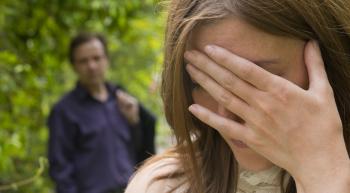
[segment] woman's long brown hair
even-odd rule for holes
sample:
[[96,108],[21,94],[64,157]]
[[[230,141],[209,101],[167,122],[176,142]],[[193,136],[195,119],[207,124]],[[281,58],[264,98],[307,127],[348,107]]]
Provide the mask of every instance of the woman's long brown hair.
[[[343,125],[344,136],[348,152],[350,145],[350,38],[350,1],[337,0],[213,0],[173,0],[169,5],[169,12],[166,31],[164,68],[162,76],[162,84],[161,95],[164,103],[166,119],[173,130],[177,140],[177,145],[173,151],[181,162],[179,169],[173,177],[183,177],[188,185],[187,193],[231,193],[236,191],[237,181],[237,165],[233,153],[219,134],[191,116],[187,109],[189,105],[193,103],[191,96],[191,82],[188,75],[184,69],[184,60],[183,56],[187,43],[194,28],[199,25],[204,25],[229,16],[235,16],[242,19],[261,30],[276,35],[305,40],[315,39],[319,43],[330,83],[332,87]],[[283,192],[288,193],[297,193],[293,179],[291,178],[287,187]],[[168,155],[161,155],[150,163]],[[161,176],[157,179],[166,178],[170,176]]]

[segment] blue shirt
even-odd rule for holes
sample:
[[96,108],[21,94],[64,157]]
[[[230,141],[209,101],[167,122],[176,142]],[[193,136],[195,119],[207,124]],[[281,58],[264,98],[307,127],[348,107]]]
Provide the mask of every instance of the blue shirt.
[[131,127],[118,109],[115,95],[115,91],[120,88],[107,84],[106,85],[109,94],[108,101],[102,102],[95,99],[81,86],[77,84],[76,88],[64,96],[54,107],[50,114],[48,121],[48,125],[50,129],[49,146],[49,151],[48,155],[50,166],[49,172],[56,184],[57,193],[103,193],[109,190],[125,187],[131,174],[133,173],[135,164],[145,159],[154,153],[154,136],[155,118],[144,108],[140,105],[140,124],[135,127]]

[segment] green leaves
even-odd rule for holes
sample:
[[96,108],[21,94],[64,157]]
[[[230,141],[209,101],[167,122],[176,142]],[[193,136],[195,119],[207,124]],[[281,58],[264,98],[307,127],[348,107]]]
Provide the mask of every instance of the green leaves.
[[[160,99],[157,92],[148,90],[156,84],[155,78],[159,72],[162,60],[162,48],[164,16],[155,11],[155,4],[153,0],[103,0],[81,0],[77,1],[65,0],[54,0],[49,2],[44,0],[30,0],[26,1],[14,0],[1,0],[0,5],[0,172],[0,186],[27,179],[36,174],[38,156],[46,156],[48,130],[46,126],[46,121],[50,108],[63,94],[74,86],[76,79],[68,60],[67,51],[70,38],[78,32],[84,30],[100,32],[106,36],[109,43],[111,68],[108,74],[111,81],[121,83],[154,112],[161,113]],[[41,176],[34,179],[29,185],[14,186],[18,189],[4,192],[48,192],[53,188],[46,170]]]

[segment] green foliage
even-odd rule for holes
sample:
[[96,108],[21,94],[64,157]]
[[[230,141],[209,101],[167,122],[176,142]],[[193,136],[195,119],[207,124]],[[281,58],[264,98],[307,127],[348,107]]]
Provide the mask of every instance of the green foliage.
[[[46,119],[51,107],[65,92],[73,87],[75,83],[75,78],[67,57],[67,49],[70,38],[78,32],[83,30],[101,32],[106,36],[110,44],[111,70],[108,76],[112,81],[121,83],[132,93],[156,113],[161,114],[160,101],[157,90],[150,89],[156,82],[162,60],[163,20],[164,16],[158,11],[155,0],[54,0],[50,1],[42,0],[0,0],[0,7],[0,186],[25,179],[29,179],[34,176],[39,167],[38,158],[46,155],[48,132],[46,125]],[[38,177],[28,185],[12,188],[4,192],[52,192],[52,185],[48,177],[47,167],[42,177]]]

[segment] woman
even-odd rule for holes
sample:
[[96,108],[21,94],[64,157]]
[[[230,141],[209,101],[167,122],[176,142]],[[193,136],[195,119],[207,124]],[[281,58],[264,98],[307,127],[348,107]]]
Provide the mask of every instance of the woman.
[[294,193],[348,192],[350,188],[350,163],[348,154],[350,122],[349,118],[350,104],[350,2],[339,0],[320,1],[280,0],[175,0],[171,2],[166,34],[166,43],[165,64],[163,73],[162,96],[165,106],[166,117],[177,139],[177,145],[171,150],[148,161],[136,174],[130,183],[126,192],[177,192],[200,193],[264,192],[273,193],[279,192]]

